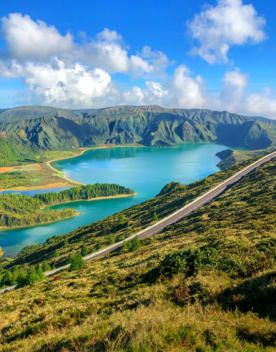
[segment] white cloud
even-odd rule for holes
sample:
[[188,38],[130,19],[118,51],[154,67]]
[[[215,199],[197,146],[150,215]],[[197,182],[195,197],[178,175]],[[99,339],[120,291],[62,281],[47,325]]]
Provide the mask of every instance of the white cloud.
[[68,33],[64,36],[59,33],[54,26],[49,26],[43,22],[38,20],[37,22],[33,21],[28,15],[24,16],[18,13],[14,13],[2,18],[2,28],[6,42],[14,58],[24,59],[29,58],[48,58],[49,55],[67,52],[73,48],[73,37]]
[[220,108],[224,110],[235,111],[239,111],[243,103],[244,96],[245,90],[248,84],[248,77],[246,74],[242,74],[239,69],[236,68],[234,71],[226,72],[224,78],[223,77],[224,87],[220,94]]
[[170,90],[172,95],[172,103],[175,107],[198,108],[205,106],[206,100],[204,89],[204,83],[200,75],[192,79],[190,70],[186,66],[182,65],[177,67],[174,73],[174,75],[170,86]]
[[144,105],[157,105],[155,104],[167,105],[169,97],[169,91],[163,87],[159,82],[151,81],[146,81],[144,90],[139,87],[135,86],[130,90],[123,93],[122,99],[125,104]]
[[203,107],[208,104],[208,100],[204,86],[204,82],[200,76],[193,78],[189,69],[186,66],[182,65],[177,67],[171,80],[165,85],[155,81],[146,81],[145,88],[138,87],[134,87],[129,91],[125,92],[123,96],[124,103],[129,104],[151,104],[149,105],[156,104],[172,107],[187,108],[198,108]]
[[263,29],[265,25],[265,19],[261,16],[259,16],[254,8],[252,4],[246,5],[243,4],[242,0],[218,0],[217,6],[208,6],[203,9],[201,13],[197,14],[192,21],[187,24],[193,38],[199,42],[199,46],[194,48],[192,51],[200,56],[209,63],[213,64],[217,62],[228,62],[228,52],[231,46],[238,45],[242,45],[248,42],[253,42],[258,43],[265,39],[265,34]]
[[[141,54],[130,55],[128,49],[124,44],[122,36],[115,31],[106,28],[101,32],[96,35],[95,39],[79,44],[75,42],[72,34],[61,35],[54,26],[49,26],[40,20],[34,21],[27,15],[24,16],[18,13],[14,13],[2,18],[2,31],[9,50],[10,58],[22,61],[38,62],[37,61],[48,63],[50,59],[57,58],[69,64],[78,63],[95,68],[100,68],[111,73],[118,73],[130,74],[137,77],[159,72],[161,75],[161,70],[165,70],[170,63],[166,55],[159,51],[154,51],[149,47],[144,48]],[[85,33],[82,33],[82,38],[86,39]]]
[[[56,60],[50,64],[32,63],[30,62],[23,65],[13,62],[10,66],[5,68],[5,73],[7,77],[14,77],[19,76],[23,78],[25,83],[29,89],[31,93],[35,95],[36,99],[44,104],[66,107],[88,107],[101,105],[104,100],[108,101],[108,95],[115,92],[111,82],[111,78],[109,74],[101,69],[89,69],[79,64],[76,64],[70,67],[66,66],[65,63],[59,60]],[[1,76],[4,76],[4,73],[0,72]]]
[[[2,19],[2,31],[9,50],[8,61],[4,54],[0,60],[0,77],[13,78],[22,78],[29,94],[28,98],[37,103],[73,108],[90,107],[101,107],[120,104],[146,104],[185,108],[208,108],[276,117],[276,95],[266,90],[262,92],[249,92],[249,77],[238,69],[225,73],[221,90],[215,97],[206,87],[203,78],[195,75],[184,65],[178,66],[170,78],[165,72],[171,62],[163,52],[153,50],[146,45],[141,51],[131,55],[120,34],[106,28],[92,40],[87,41],[86,35],[82,34],[83,43],[78,45],[70,34],[61,35],[56,28],[39,21],[33,21],[30,17],[19,14],[12,14]],[[190,26],[194,31],[194,37],[201,42],[197,52],[210,62],[227,59],[227,54],[231,45],[240,45],[250,40],[257,41],[263,40],[264,36],[263,28],[264,20],[257,15],[252,5],[243,5],[240,0],[220,0],[216,7],[209,7],[194,19]],[[132,89],[119,89],[112,80],[112,75],[117,72],[123,73],[133,78],[141,77],[144,81],[144,86],[138,86],[134,83]]]
[[275,119],[276,119],[276,95],[271,93],[268,89],[265,89],[264,92],[250,94],[247,98],[246,97],[244,110],[248,112],[249,113],[258,115],[263,116],[269,116]]

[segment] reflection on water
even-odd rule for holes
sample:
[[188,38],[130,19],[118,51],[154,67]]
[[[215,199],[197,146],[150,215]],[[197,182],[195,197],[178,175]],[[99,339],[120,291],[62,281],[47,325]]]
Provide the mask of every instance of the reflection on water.
[[76,158],[55,162],[53,166],[65,172],[68,177],[82,183],[116,183],[133,189],[138,194],[134,197],[118,199],[102,200],[90,202],[78,202],[53,207],[58,209],[71,207],[82,214],[75,218],[48,225],[16,230],[0,232],[0,245],[4,250],[6,254],[13,255],[26,245],[44,242],[47,238],[57,234],[63,234],[74,230],[78,227],[91,223],[155,196],[165,184],[174,181],[188,184],[203,178],[217,171],[218,158],[214,154],[225,149],[224,146],[212,144],[188,144],[174,148],[124,147],[92,150]]

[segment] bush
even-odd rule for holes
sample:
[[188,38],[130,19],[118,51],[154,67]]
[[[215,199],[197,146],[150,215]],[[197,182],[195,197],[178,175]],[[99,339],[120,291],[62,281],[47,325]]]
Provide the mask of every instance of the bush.
[[158,216],[156,212],[154,212],[153,217],[153,221],[156,222],[158,221]]
[[88,254],[89,252],[89,251],[86,245],[83,245],[81,248],[81,255],[84,256]]
[[75,254],[77,255],[72,255],[69,260],[70,266],[69,271],[77,270],[81,269],[84,265],[85,263],[83,257],[82,258],[81,254]]
[[46,272],[51,270],[51,267],[47,261],[45,261],[44,263],[43,261],[42,268],[43,272]]
[[122,251],[126,252],[129,251],[133,251],[137,250],[142,247],[140,246],[142,245],[140,240],[137,235],[135,238],[129,241],[124,242],[122,249]]
[[195,274],[200,270],[219,270],[224,272],[233,278],[244,278],[249,277],[263,270],[271,268],[274,262],[275,252],[271,248],[267,249],[263,246],[259,248],[256,246],[244,246],[241,242],[232,241],[228,243],[224,241],[213,241],[206,246],[199,248],[191,248],[184,250],[171,253],[166,256],[157,267],[146,275],[146,279],[151,281],[163,277],[169,278],[178,273],[184,273],[187,277]]
[[95,250],[98,250],[102,248],[102,244],[103,243],[99,242],[97,243],[95,248],[97,249]]

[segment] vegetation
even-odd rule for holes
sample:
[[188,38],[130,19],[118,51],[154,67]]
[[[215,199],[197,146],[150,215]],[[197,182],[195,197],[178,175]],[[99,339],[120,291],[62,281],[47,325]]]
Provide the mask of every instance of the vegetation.
[[[104,351],[132,352],[143,351],[185,351],[274,352],[276,347],[275,301],[276,291],[276,239],[275,235],[276,221],[276,162],[272,161],[252,172],[214,201],[179,222],[164,229],[162,233],[143,241],[143,246],[133,251],[117,251],[99,260],[87,262],[80,272],[63,272],[36,283],[32,287],[26,286],[1,296],[0,344],[3,352],[12,351]],[[3,271],[24,268],[24,263],[37,267],[41,257],[51,254],[54,246],[59,256],[48,260],[57,264],[66,253],[67,263],[71,253],[79,253],[84,242],[91,252],[96,244],[101,243],[111,235],[116,238],[127,233],[127,226],[119,223],[120,215],[124,215],[132,231],[152,221],[154,212],[161,218],[181,204],[225,178],[232,168],[211,176],[200,182],[185,186],[176,183],[167,185],[156,198],[65,236],[56,236],[40,247],[34,246],[28,249],[13,261],[6,264]],[[108,224],[113,226],[103,234],[104,224],[106,229]]]
[[0,274],[1,284],[6,286],[17,285],[18,287],[22,287],[26,285],[31,285],[44,279],[44,274],[43,270],[41,266],[36,267],[38,268],[33,267],[32,266],[28,272],[24,269],[20,268],[20,269],[16,268],[12,271],[8,270],[4,272],[3,271],[1,275]]
[[98,184],[77,187],[71,188],[67,190],[61,191],[57,193],[53,192],[42,194],[38,194],[34,197],[40,200],[44,203],[49,205],[63,203],[63,202],[81,200],[88,200],[100,197],[107,197],[121,195],[130,195],[135,193],[131,189],[115,184],[101,184],[97,183]]
[[81,269],[84,265],[84,260],[81,254],[75,254],[70,257],[69,264],[70,264],[69,271],[72,271]]
[[6,173],[0,174],[0,183],[1,187],[10,188],[24,186],[26,183],[28,179],[26,175],[22,173],[18,172],[8,172]]
[[261,156],[273,151],[276,148],[267,148],[269,149],[261,150],[232,150],[228,149],[221,152],[217,153],[217,155],[221,160],[218,164],[218,165],[222,170],[232,166],[239,163],[242,163],[256,157],[261,157]]
[[154,146],[165,146],[184,143],[200,143],[217,142],[227,145],[251,149],[264,149],[276,144],[276,124],[268,119],[243,116],[226,112],[218,112],[207,110],[168,109],[157,106],[138,107],[128,106],[121,106],[96,110],[67,110],[35,106],[31,106],[4,110],[0,112],[0,165],[12,165],[28,161],[43,161],[47,152],[65,150],[72,152],[78,151],[82,147],[93,146],[103,144],[138,144]]
[[58,266],[66,264],[72,251],[79,252],[84,244],[88,247],[90,252],[95,251],[103,247],[127,237],[132,234],[139,231],[155,222],[154,213],[161,219],[193,200],[195,198],[229,177],[238,170],[246,165],[242,164],[212,175],[205,179],[189,185],[183,185],[179,183],[170,183],[163,188],[158,196],[143,203],[134,206],[110,217],[87,226],[78,229],[66,235],[53,237],[48,239],[45,244],[41,244],[25,247],[17,256],[11,265],[22,265],[27,264],[36,265],[46,260],[52,265]]
[[42,210],[45,205],[42,201],[36,198],[28,196],[18,195],[6,194],[4,195],[0,195],[0,227],[9,228],[23,227],[30,226],[38,224],[43,224],[58,221],[63,219],[70,218],[77,215],[76,211],[70,208],[61,210],[50,210],[44,211]]
[[8,228],[29,226],[37,224],[48,223],[72,217],[77,215],[76,211],[72,209],[55,210],[49,209],[43,210],[46,206],[76,200],[88,200],[92,198],[114,196],[116,195],[133,194],[133,191],[127,188],[114,184],[97,184],[93,185],[90,185],[78,187],[56,193],[52,192],[44,194],[40,194],[33,197],[20,195],[6,194],[0,195],[0,227],[6,227]]

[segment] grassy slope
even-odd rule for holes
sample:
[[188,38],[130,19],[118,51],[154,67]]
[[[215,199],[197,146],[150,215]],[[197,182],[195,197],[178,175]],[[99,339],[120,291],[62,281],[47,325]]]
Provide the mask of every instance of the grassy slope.
[[[2,351],[170,351],[276,351],[276,308],[275,304],[276,288],[276,238],[275,234],[276,218],[276,165],[275,161],[256,170],[213,202],[151,239],[145,240],[140,250],[128,253],[119,252],[97,261],[89,263],[80,271],[60,274],[32,287],[26,287],[1,296],[1,318],[0,322]],[[148,274],[161,267],[166,254],[184,250],[189,248],[201,248],[201,253],[206,254],[208,248],[216,248],[215,261],[207,258],[204,267],[188,274],[189,263],[172,277],[162,277],[149,281]],[[83,237],[76,237],[69,247],[75,249]],[[186,192],[186,196],[195,189],[191,186]]]
[[223,170],[237,164],[242,163],[256,157],[259,157],[275,150],[275,147],[270,147],[270,148],[263,150],[264,149],[256,150],[232,150],[228,149],[221,152],[217,153],[217,155],[221,160],[218,164],[219,167]]

